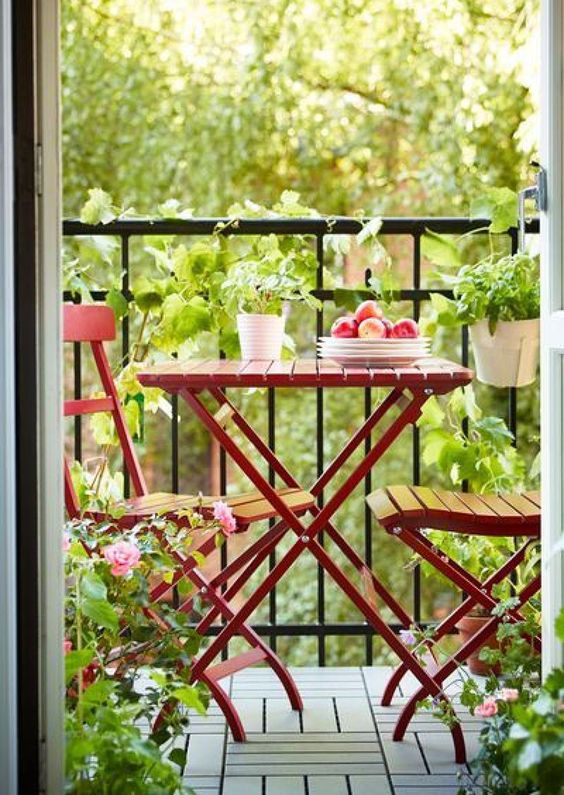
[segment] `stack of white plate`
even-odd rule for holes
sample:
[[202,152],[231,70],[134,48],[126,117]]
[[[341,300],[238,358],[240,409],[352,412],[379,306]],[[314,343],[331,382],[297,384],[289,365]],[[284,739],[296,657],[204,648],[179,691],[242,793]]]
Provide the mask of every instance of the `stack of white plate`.
[[345,367],[363,366],[378,367],[408,366],[431,357],[430,348],[431,341],[430,337],[377,339],[371,338],[346,338],[320,337],[317,344],[319,356],[324,359],[330,359]]

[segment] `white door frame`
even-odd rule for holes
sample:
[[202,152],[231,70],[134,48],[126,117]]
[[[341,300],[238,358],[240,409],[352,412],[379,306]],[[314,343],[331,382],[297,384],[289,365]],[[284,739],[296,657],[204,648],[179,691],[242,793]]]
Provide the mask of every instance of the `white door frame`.
[[40,716],[41,740],[44,747],[43,773],[45,789],[48,795],[59,795],[63,792],[64,748],[64,681],[63,628],[64,587],[62,546],[63,508],[62,452],[63,448],[62,407],[62,350],[61,263],[61,218],[59,56],[59,0],[37,0],[38,142],[41,147],[38,206],[38,305],[37,309],[38,345],[38,421],[41,431],[38,438],[39,482],[40,571],[41,677],[40,687],[42,711]]
[[543,674],[563,664],[563,650],[554,633],[554,621],[564,603],[564,555],[561,547],[563,538],[564,442],[563,434],[564,396],[564,212],[563,194],[564,174],[563,140],[564,90],[563,62],[564,54],[564,0],[542,0],[541,21],[541,161],[547,172],[547,210],[541,214],[541,417],[542,479],[542,598],[543,620]]
[[10,0],[2,0],[0,4],[0,271],[0,449],[2,453],[0,459],[0,626],[2,630],[2,642],[0,646],[0,767],[3,791],[15,795],[17,788],[17,638],[16,523],[15,383],[14,340],[14,222],[13,203],[14,199],[13,168],[14,157],[12,135],[13,127],[12,104],[12,20]]

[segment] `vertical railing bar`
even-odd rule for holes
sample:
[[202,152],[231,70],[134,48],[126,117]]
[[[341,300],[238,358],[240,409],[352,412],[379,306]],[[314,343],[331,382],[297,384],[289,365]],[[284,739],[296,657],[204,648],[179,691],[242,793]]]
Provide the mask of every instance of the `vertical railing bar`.
[[[268,430],[268,446],[275,454],[276,450],[276,402],[275,389],[270,387],[267,392]],[[277,590],[274,586],[269,595],[269,623],[273,626],[277,626]],[[276,477],[275,472],[271,464],[269,464],[268,477],[270,485],[275,486],[276,482]],[[270,645],[273,651],[277,652],[277,636],[274,632],[270,637]],[[275,567],[277,558],[274,550],[269,557],[269,569],[271,570]],[[272,527],[275,523],[275,519],[271,519],[268,524]]]
[[[372,513],[365,498],[364,503],[364,556],[367,567],[371,570],[373,559],[372,530],[373,530],[372,517]],[[370,387],[364,388],[364,420],[366,421],[370,416],[372,412],[372,391]],[[370,667],[373,663],[373,635],[368,634],[365,639],[365,655],[366,665]],[[372,489],[372,472],[370,469],[364,480],[364,491],[365,497],[371,493]],[[364,444],[364,451],[366,456],[370,452],[372,444],[372,436],[370,433],[366,438]],[[370,279],[372,275],[372,270],[368,267],[365,271],[365,286],[368,287]]]
[[[416,232],[413,236],[413,286],[417,295],[421,289],[421,232]],[[414,485],[420,485],[420,437],[419,428],[414,424],[412,428],[412,477]],[[417,625],[421,620],[421,568],[418,563],[413,570],[413,590],[414,620]],[[420,298],[415,298],[413,302],[413,309],[414,319],[418,322],[420,318]]]
[[[227,495],[227,456],[224,448],[220,445],[219,454],[220,476],[220,495]],[[226,568],[228,564],[228,553],[227,544],[224,543],[220,549],[220,564],[222,569]],[[226,645],[221,654],[222,660],[228,659],[229,653],[229,644]],[[225,352],[221,349],[219,351],[219,358],[222,360],[226,358]],[[228,587],[228,583],[224,583],[221,587],[221,592],[224,594]],[[221,620],[222,624],[226,624],[226,619],[222,615]],[[222,387],[222,391],[225,395],[228,391]]]
[[[317,464],[317,477],[322,475],[324,467],[324,405],[323,388],[316,388],[316,442]],[[317,578],[318,624],[321,628],[325,623],[326,618],[325,603],[325,580],[324,569],[318,564]],[[317,261],[316,286],[318,290],[323,289],[324,247],[324,234],[319,234],[316,238],[316,257]],[[318,666],[324,666],[326,659],[326,637],[324,633],[320,633],[318,637]],[[317,339],[323,335],[324,315],[323,305],[316,313],[316,335]],[[324,494],[320,491],[317,501],[318,507],[323,507],[324,501]],[[322,531],[318,537],[320,545],[324,546],[324,535]],[[316,348],[316,357],[318,357],[317,346]]]
[[[124,295],[129,295],[130,277],[129,236],[126,232],[120,235],[121,241],[121,290]],[[122,367],[126,367],[129,362],[129,350],[130,346],[129,333],[130,329],[129,316],[129,312],[127,312],[122,319],[121,324],[122,346]],[[130,480],[125,461],[123,463],[124,487],[124,495],[126,499],[130,496]]]

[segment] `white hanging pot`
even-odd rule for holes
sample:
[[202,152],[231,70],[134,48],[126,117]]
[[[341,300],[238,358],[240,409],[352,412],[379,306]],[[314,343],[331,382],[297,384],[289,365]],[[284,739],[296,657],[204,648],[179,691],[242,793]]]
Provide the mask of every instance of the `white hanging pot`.
[[519,321],[498,321],[494,334],[490,334],[487,320],[482,320],[469,327],[470,338],[473,347],[477,379],[484,383],[498,387],[523,386],[530,384],[535,381],[539,357],[539,345],[540,327],[539,318]]
[[246,360],[252,359],[259,360],[276,360],[281,358],[282,346],[284,333],[285,317],[267,314],[238,314],[237,319],[237,325],[241,350],[241,359]]

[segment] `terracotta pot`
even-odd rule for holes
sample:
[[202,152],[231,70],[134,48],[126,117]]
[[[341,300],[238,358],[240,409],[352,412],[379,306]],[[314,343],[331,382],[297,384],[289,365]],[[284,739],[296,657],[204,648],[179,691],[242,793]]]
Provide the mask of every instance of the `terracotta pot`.
[[261,360],[276,360],[281,358],[282,345],[283,341],[285,320],[283,316],[256,314],[238,314],[237,319],[237,324],[241,349],[241,359],[246,360],[250,359]]
[[[499,649],[499,644],[495,636],[496,634],[495,629],[492,634],[473,654],[468,657],[467,661],[470,672],[475,675],[487,676],[492,673],[499,675],[501,672],[498,665],[493,667],[479,659],[480,650],[485,647],[495,649]],[[462,645],[466,643],[472,637],[490,620],[491,616],[469,615],[461,619],[455,626],[459,633]]]
[[483,320],[469,327],[470,338],[473,347],[477,378],[484,383],[499,387],[524,386],[533,382],[536,378],[539,356],[539,319],[518,321],[498,321],[494,335],[490,334],[487,320]]

